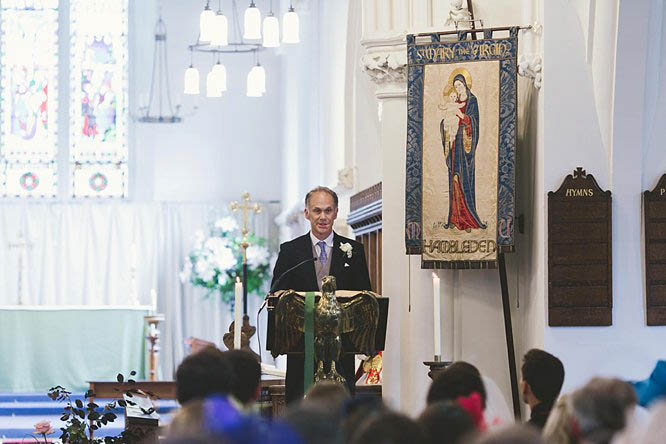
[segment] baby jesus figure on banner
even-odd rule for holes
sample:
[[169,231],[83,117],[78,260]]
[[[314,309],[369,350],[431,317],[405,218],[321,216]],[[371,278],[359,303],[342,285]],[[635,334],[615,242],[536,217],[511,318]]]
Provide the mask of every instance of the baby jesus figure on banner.
[[448,156],[451,148],[454,144],[458,130],[460,120],[458,114],[465,105],[465,103],[458,102],[458,96],[454,88],[450,88],[448,91],[450,102],[439,106],[440,109],[445,111],[444,117],[440,124],[440,128],[444,151],[444,157]]

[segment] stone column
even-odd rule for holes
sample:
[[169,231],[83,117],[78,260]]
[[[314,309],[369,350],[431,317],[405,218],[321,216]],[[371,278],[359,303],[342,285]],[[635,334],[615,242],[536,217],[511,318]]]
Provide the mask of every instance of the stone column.
[[407,65],[405,36],[410,28],[431,26],[433,11],[428,9],[425,1],[407,0],[378,1],[368,0],[363,2],[363,33],[362,44],[366,52],[361,59],[361,67],[375,84],[380,128],[379,140],[382,163],[383,197],[383,258],[382,283],[384,295],[390,297],[388,327],[384,360],[383,396],[389,405],[405,412],[418,412],[422,410],[428,385],[427,368],[420,362],[433,359],[432,308],[432,286],[431,271],[420,270],[420,257],[406,255],[404,240],[405,188],[405,156],[407,101]]

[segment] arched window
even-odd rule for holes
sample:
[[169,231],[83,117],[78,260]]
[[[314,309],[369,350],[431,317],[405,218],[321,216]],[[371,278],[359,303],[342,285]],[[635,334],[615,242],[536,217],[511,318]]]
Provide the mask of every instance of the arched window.
[[[2,0],[0,8],[2,37],[0,45],[0,123],[0,172],[1,176],[0,195],[8,197],[123,197],[127,196],[128,126],[128,9],[127,0]],[[58,79],[69,79],[66,97],[58,97]],[[58,36],[69,36],[69,50],[65,52],[59,42]],[[69,119],[59,119],[59,115],[68,115]]]

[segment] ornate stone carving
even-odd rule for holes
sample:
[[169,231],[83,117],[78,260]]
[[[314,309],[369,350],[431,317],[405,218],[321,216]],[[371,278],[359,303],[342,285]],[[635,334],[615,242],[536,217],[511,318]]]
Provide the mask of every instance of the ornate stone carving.
[[338,170],[338,181],[337,188],[341,188],[344,189],[349,190],[353,189],[354,185],[354,167],[345,167],[345,168]]
[[463,29],[470,28],[470,22],[472,18],[470,13],[468,9],[462,7],[463,0],[451,0],[450,5],[449,15],[447,20],[446,25],[452,26]]
[[518,65],[518,72],[521,76],[533,79],[535,88],[540,89],[542,82],[542,59],[540,55],[536,54],[531,54],[529,55],[522,55],[519,60]]
[[402,50],[369,52],[361,58],[361,66],[364,72],[368,74],[373,82],[379,85],[389,83],[407,83],[407,56],[403,46]]

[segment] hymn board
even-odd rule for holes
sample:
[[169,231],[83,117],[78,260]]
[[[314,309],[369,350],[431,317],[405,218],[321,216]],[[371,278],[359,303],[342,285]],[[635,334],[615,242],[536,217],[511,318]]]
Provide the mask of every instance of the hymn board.
[[611,192],[601,190],[593,176],[580,167],[566,177],[563,183],[557,191],[548,193],[548,309],[550,326],[607,326],[612,324]]
[[644,213],[645,229],[646,287],[647,325],[666,325],[666,173],[661,178],[653,191],[644,191]]

